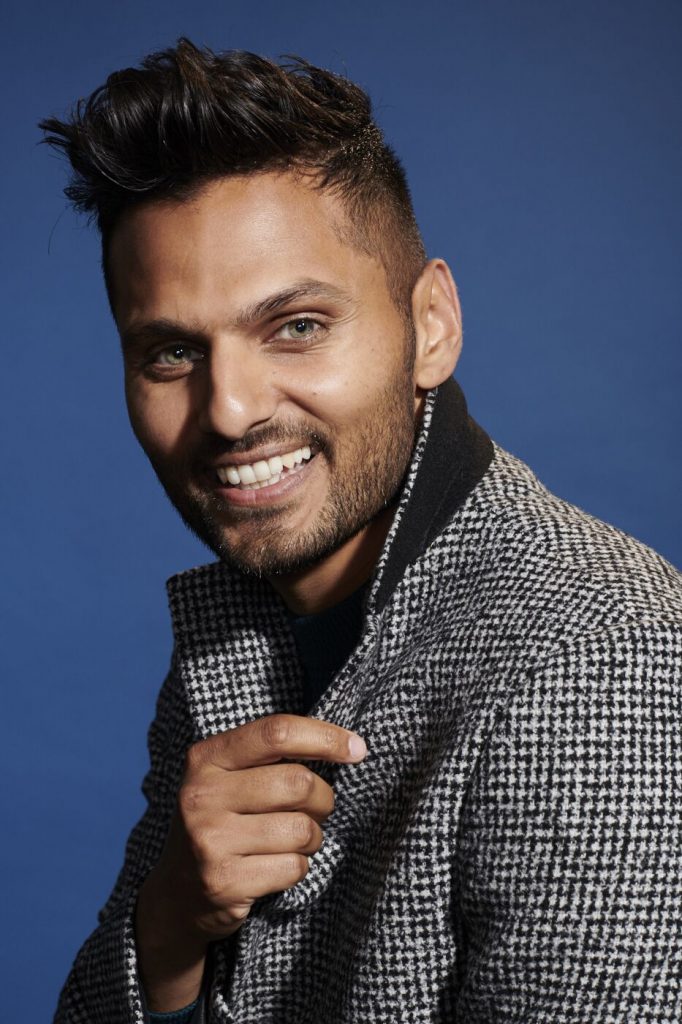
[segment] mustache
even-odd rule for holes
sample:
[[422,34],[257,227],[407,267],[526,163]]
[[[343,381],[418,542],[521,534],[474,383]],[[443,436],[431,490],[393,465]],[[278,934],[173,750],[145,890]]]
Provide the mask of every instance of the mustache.
[[207,438],[195,455],[204,458],[213,459],[223,456],[240,455],[267,445],[282,445],[286,451],[288,445],[295,449],[304,445],[315,446],[324,452],[330,449],[330,441],[325,432],[299,421],[284,421],[280,423],[268,424],[250,431],[241,438],[231,441],[217,435]]

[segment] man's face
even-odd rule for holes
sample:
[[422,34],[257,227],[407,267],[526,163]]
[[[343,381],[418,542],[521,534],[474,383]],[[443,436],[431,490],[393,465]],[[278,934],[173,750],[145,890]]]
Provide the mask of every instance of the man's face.
[[123,344],[128,407],[133,428],[167,493],[187,524],[222,558],[244,571],[268,575],[294,572],[325,557],[371,522],[394,496],[408,464],[414,440],[417,399],[412,373],[413,338],[390,298],[382,264],[340,240],[338,228],[344,221],[343,206],[332,195],[314,190],[292,175],[268,173],[215,181],[189,202],[148,204],[128,212],[115,229],[109,251],[116,317]]

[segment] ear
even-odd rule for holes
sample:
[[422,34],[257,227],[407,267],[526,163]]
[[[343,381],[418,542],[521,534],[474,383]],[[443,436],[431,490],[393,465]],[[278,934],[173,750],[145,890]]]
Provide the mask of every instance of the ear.
[[414,287],[412,295],[412,306],[416,340],[416,353],[414,371],[414,381],[418,388],[426,391],[444,382],[454,372],[462,347],[462,328],[461,311],[456,286],[449,268],[443,259],[433,259],[426,264]]

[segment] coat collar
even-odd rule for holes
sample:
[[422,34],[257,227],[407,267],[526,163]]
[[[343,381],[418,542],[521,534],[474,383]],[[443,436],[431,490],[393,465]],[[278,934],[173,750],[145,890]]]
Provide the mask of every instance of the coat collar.
[[380,615],[393,591],[402,578],[406,567],[417,559],[433,541],[486,472],[494,453],[492,441],[482,428],[469,416],[464,395],[458,383],[452,377],[428,395],[418,439],[394,520],[379,560],[367,607]]

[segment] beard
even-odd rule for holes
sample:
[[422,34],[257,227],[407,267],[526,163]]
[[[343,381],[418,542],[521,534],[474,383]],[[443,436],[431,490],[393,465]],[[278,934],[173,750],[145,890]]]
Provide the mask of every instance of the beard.
[[[266,577],[298,573],[326,558],[358,533],[390,505],[401,487],[414,447],[417,426],[413,386],[414,336],[410,331],[404,363],[378,396],[362,422],[355,424],[346,437],[336,437],[317,423],[297,420],[283,421],[251,432],[232,444],[216,438],[184,466],[162,464],[150,455],[150,460],[163,488],[187,527],[225,563],[245,574]],[[205,460],[232,453],[248,452],[268,443],[297,448],[306,443],[317,450],[315,457],[327,460],[329,485],[325,501],[309,527],[299,531],[288,526],[287,501],[272,506],[229,508],[216,494],[194,483],[181,483],[195,479],[199,454]],[[238,538],[231,542],[226,538],[228,527],[238,527]]]

